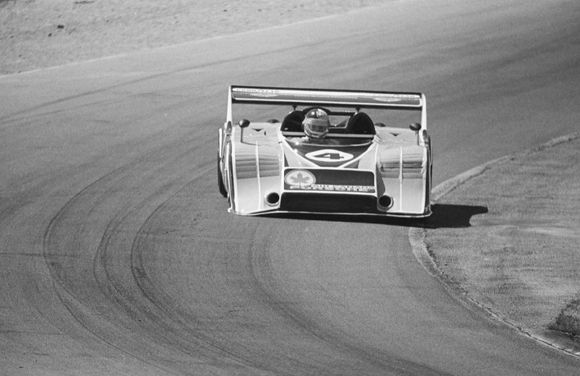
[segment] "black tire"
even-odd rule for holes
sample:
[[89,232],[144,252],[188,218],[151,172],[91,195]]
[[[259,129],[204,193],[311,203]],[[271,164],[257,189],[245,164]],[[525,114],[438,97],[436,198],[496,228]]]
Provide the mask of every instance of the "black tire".
[[220,161],[219,156],[218,154],[217,163],[217,170],[218,188],[220,193],[223,197],[227,197],[227,191],[224,183],[223,178],[222,172],[220,166]]

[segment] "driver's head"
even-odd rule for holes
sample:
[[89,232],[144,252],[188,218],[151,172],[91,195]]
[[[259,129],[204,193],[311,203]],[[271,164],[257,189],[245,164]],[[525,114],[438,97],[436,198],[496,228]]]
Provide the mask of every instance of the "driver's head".
[[304,130],[307,136],[315,138],[321,138],[325,136],[328,132],[330,124],[329,118],[327,113],[323,110],[319,108],[314,108],[307,113],[303,122]]

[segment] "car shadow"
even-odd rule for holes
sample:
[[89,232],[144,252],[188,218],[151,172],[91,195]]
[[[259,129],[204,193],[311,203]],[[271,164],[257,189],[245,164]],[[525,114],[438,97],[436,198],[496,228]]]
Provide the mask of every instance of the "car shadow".
[[437,229],[438,228],[463,228],[470,227],[471,225],[470,221],[473,216],[488,213],[488,208],[484,206],[472,205],[442,204],[437,204],[432,206],[432,215],[424,220],[424,226],[421,227]]
[[432,215],[427,218],[405,218],[370,216],[344,215],[322,214],[282,213],[267,215],[273,217],[291,219],[314,220],[340,222],[363,223],[381,224],[393,226],[425,228],[429,229],[448,228],[466,228],[471,226],[470,221],[473,216],[487,213],[489,208],[482,206],[449,204],[442,203],[432,205]]

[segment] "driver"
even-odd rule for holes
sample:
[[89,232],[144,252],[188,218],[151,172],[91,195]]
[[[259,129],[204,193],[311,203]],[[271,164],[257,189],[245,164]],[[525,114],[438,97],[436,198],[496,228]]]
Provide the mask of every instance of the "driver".
[[329,117],[327,113],[323,110],[319,108],[314,108],[307,113],[303,122],[304,131],[309,138],[314,138],[319,139],[323,138],[327,135],[330,125]]

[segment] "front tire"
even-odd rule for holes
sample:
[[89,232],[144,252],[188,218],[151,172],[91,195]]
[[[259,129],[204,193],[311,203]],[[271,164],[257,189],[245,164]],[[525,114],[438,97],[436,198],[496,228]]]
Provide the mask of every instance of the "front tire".
[[217,161],[217,170],[218,188],[220,193],[223,197],[227,197],[228,196],[226,188],[223,179],[223,175],[221,170],[220,161],[219,155],[218,154]]

